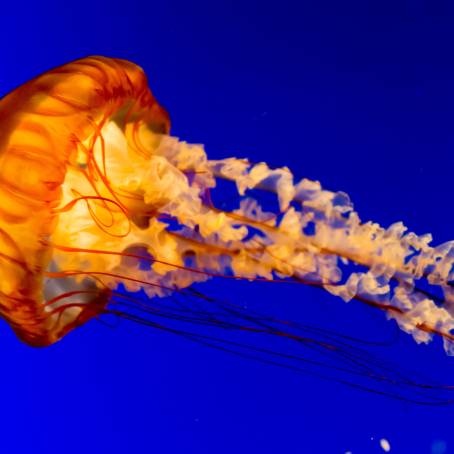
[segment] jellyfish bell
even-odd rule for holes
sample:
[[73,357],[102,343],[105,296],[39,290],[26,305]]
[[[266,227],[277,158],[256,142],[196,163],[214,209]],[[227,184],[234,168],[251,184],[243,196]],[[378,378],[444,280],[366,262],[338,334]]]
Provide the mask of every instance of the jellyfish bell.
[[[86,294],[79,293],[78,299],[85,305],[71,306],[71,296],[65,298],[66,309],[61,307],[62,302],[48,305],[62,289],[74,287],[74,279],[64,278],[58,280],[45,277],[46,270],[55,270],[55,253],[49,242],[53,235],[61,236],[59,217],[65,218],[59,207],[67,196],[77,201],[77,196],[68,194],[73,190],[67,186],[76,177],[95,183],[90,192],[101,201],[103,196],[96,193],[98,184],[105,176],[99,171],[96,175],[97,165],[92,158],[91,150],[95,141],[101,141],[100,129],[107,120],[123,123],[125,136],[133,140],[138,126],[146,126],[150,131],[167,132],[169,128],[168,117],[149,91],[144,73],[132,63],[96,57],[74,62],[46,73],[24,84],[3,98],[0,103],[0,144],[1,148],[0,163],[0,208],[1,265],[0,302],[2,315],[11,325],[20,338],[33,345],[49,345],[97,312],[98,302],[105,300],[105,290],[94,287],[92,282],[83,285],[88,289]],[[73,213],[80,211],[80,205],[74,208]],[[89,198],[86,206],[91,210]],[[112,200],[118,207],[122,204]]]
[[[285,282],[317,286],[346,300],[356,299],[380,309],[418,342],[427,342],[436,334],[442,336],[447,353],[453,354],[453,244],[430,246],[431,235],[415,235],[398,222],[386,229],[372,222],[362,223],[346,194],[324,190],[318,182],[303,179],[295,184],[288,168],[271,169],[264,163],[253,164],[244,159],[209,160],[202,145],[192,145],[169,135],[169,118],[151,94],[143,71],[131,62],[103,57],[89,57],[58,67],[22,85],[0,101],[0,271],[0,313],[23,341],[36,346],[50,345],[94,317],[109,313],[158,328],[166,327],[162,318],[224,329],[264,334],[289,339],[313,352],[338,355],[334,368],[341,373],[368,375],[383,382],[385,374],[342,336],[244,311],[233,304],[212,300],[194,290],[192,285],[214,277],[252,281]],[[231,211],[221,210],[210,199],[220,179],[232,182],[237,192],[237,205]],[[158,305],[159,297],[175,294],[199,298],[197,311],[179,303],[174,306]],[[247,350],[248,354],[267,354],[267,361],[274,363],[276,352],[223,339],[222,348]],[[221,346],[212,336],[171,327],[174,331],[206,344]],[[256,192],[275,194],[279,208],[274,212],[265,211]],[[325,367],[322,361],[285,354],[286,360]],[[417,386],[413,381],[394,376],[388,382]],[[431,290],[433,286],[442,292],[441,298]],[[144,291],[148,300],[133,295]],[[120,283],[128,293],[119,291]]]

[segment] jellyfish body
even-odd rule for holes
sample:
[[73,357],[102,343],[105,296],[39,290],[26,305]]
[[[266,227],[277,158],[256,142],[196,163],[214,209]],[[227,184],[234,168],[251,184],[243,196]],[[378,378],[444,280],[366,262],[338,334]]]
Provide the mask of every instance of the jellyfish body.
[[[170,136],[168,116],[150,93],[143,70],[129,62],[101,57],[89,57],[52,70],[13,91],[0,102],[1,135],[0,146],[0,270],[0,311],[22,340],[34,345],[49,345],[93,317],[108,312],[120,314],[115,305],[126,301],[112,298],[120,282],[131,292],[142,290],[152,299],[190,288],[193,284],[215,276],[236,279],[297,282],[321,287],[347,301],[354,298],[381,309],[419,342],[428,342],[434,333],[443,336],[446,352],[453,353],[453,297],[451,287],[454,250],[452,242],[432,248],[430,235],[409,234],[401,222],[385,229],[374,223],[362,223],[346,194],[324,190],[319,183],[305,179],[295,184],[288,168],[270,169],[265,163],[253,164],[243,159],[208,160],[202,145],[191,145]],[[209,199],[218,179],[230,180],[238,190],[238,205],[232,211],[221,211]],[[265,212],[251,191],[266,191],[277,194],[278,212]],[[257,320],[241,329],[278,333]],[[442,289],[442,300],[431,292],[431,285]]]
[[[0,301],[1,313],[22,339],[34,345],[46,345],[55,341],[85,317],[80,313],[78,319],[64,324],[55,321],[56,317],[45,306],[44,274],[52,258],[52,251],[46,241],[55,230],[58,220],[57,208],[62,200],[62,187],[69,165],[81,168],[85,165],[76,161],[84,141],[98,137],[100,125],[114,114],[127,116],[126,122],[141,122],[161,132],[169,130],[167,116],[155,101],[148,88],[145,76],[138,67],[128,62],[97,57],[85,59],[48,72],[21,86],[2,99],[0,105],[0,145],[1,149],[0,164],[0,205],[1,266]],[[99,299],[99,295],[94,295],[94,300]],[[91,312],[89,303],[86,311]]]

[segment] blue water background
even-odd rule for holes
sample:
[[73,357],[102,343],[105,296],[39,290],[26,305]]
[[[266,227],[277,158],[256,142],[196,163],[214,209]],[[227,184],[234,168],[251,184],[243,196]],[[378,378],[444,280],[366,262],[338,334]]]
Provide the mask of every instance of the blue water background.
[[[454,128],[454,15],[448,2],[398,1],[389,2],[265,1],[128,1],[10,4],[1,5],[0,94],[4,94],[40,72],[74,59],[94,54],[125,58],[140,64],[148,74],[153,91],[172,116],[172,133],[191,142],[204,143],[210,157],[247,156],[254,161],[266,160],[271,166],[289,166],[297,176],[320,180],[327,188],[349,192],[363,220],[372,219],[386,226],[401,219],[417,233],[433,232],[435,244],[454,238],[452,206]],[[36,350],[19,343],[5,324],[0,325],[0,351],[2,356],[0,423],[0,451],[7,453],[157,453],[201,454],[246,453],[380,453],[379,439],[388,438],[393,453],[454,453],[454,407],[429,408],[408,404],[202,347],[176,336],[123,322],[112,328],[93,321],[51,348]],[[384,358],[447,382],[454,383],[454,360],[445,356],[439,341],[420,347],[405,333],[396,337],[395,323],[387,321],[382,313],[357,303],[348,304],[314,289],[256,284],[237,286],[219,280],[206,285],[206,292],[227,294],[232,301],[247,304],[261,302],[265,311],[368,339],[394,341],[380,352]]]

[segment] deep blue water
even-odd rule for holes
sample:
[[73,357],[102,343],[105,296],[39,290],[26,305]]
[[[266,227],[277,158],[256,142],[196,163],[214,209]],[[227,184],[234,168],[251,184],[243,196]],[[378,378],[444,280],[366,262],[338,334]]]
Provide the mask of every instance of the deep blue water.
[[[191,142],[204,143],[210,157],[243,156],[275,166],[288,165],[298,177],[318,178],[328,189],[348,191],[364,221],[372,218],[385,226],[401,219],[417,233],[433,232],[435,244],[453,239],[452,186],[454,131],[454,15],[448,2],[400,1],[389,2],[265,1],[131,1],[123,2],[42,3],[2,5],[0,93],[4,94],[40,72],[79,57],[96,54],[130,59],[145,68],[155,95],[171,114],[174,134]],[[389,439],[392,453],[454,453],[453,407],[423,407],[360,391],[303,374],[255,362],[197,345],[177,336],[123,322],[112,328],[93,321],[51,348],[36,350],[19,343],[4,323],[0,331],[0,349],[3,363],[0,437],[0,451],[7,453],[213,453],[380,453],[379,438]],[[427,346],[418,346],[381,313],[357,303],[346,304],[332,296],[299,286],[241,285],[215,281],[203,287],[207,292],[227,294],[230,300],[244,304],[263,304],[263,311],[370,340],[392,341],[379,351],[381,357],[445,382],[454,383],[454,359],[446,357],[438,340]]]

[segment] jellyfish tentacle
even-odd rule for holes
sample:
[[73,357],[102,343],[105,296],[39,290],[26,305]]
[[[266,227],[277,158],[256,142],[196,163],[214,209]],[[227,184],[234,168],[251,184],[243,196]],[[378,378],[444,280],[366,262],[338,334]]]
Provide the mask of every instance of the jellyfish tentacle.
[[[394,278],[398,283],[398,297],[406,289],[420,301],[421,292],[413,292],[415,281],[419,276],[413,262],[406,262],[410,247],[422,250],[427,245],[428,237],[417,238],[414,234],[403,235],[404,229],[399,223],[386,230],[372,223],[362,224],[345,194],[326,191],[317,183],[304,180],[293,187],[291,172],[287,169],[271,170],[264,163],[252,167],[244,160],[229,159],[228,164],[208,161],[201,148],[167,137],[146,141],[138,132],[142,148],[149,142],[149,156],[138,159],[138,166],[133,162],[127,176],[114,160],[120,156],[130,156],[131,150],[128,143],[111,124],[104,133],[103,146],[125,148],[107,157],[110,190],[118,195],[128,193],[131,197],[124,205],[131,218],[141,216],[144,221],[134,233],[137,244],[149,244],[149,250],[157,259],[153,265],[155,274],[148,274],[146,280],[168,281],[177,287],[190,286],[195,280],[183,267],[182,258],[186,252],[195,253],[195,261],[206,276],[225,273],[230,268],[236,277],[272,279],[281,276],[316,281],[329,291],[347,300],[354,298],[366,301],[387,311],[390,316],[410,324],[403,328],[412,333],[418,341],[427,341],[429,333],[442,333],[449,342],[450,321],[445,309],[435,305],[427,307],[428,320],[420,319],[411,321],[412,315],[398,305],[390,283]],[[256,201],[244,199],[237,210],[224,212],[202,200],[203,192],[214,187],[216,174],[222,176],[225,165],[229,168],[239,165],[242,173],[230,169],[227,176],[235,181],[241,194],[258,186],[277,194],[281,208],[281,215],[264,213]],[[348,261],[367,267],[370,271],[355,272],[342,282],[341,261]],[[259,230],[264,237],[245,239],[250,228]],[[167,229],[166,216],[180,225],[175,231]],[[316,232],[307,235],[303,230],[312,221]],[[165,263],[179,264],[181,273],[167,268]],[[121,181],[122,176],[133,179],[129,186]],[[295,199],[300,205],[300,210],[294,208]],[[429,323],[434,314],[436,318],[435,323]],[[194,171],[190,178],[185,174]],[[188,157],[190,152],[197,157]],[[119,251],[126,249],[118,246]]]

